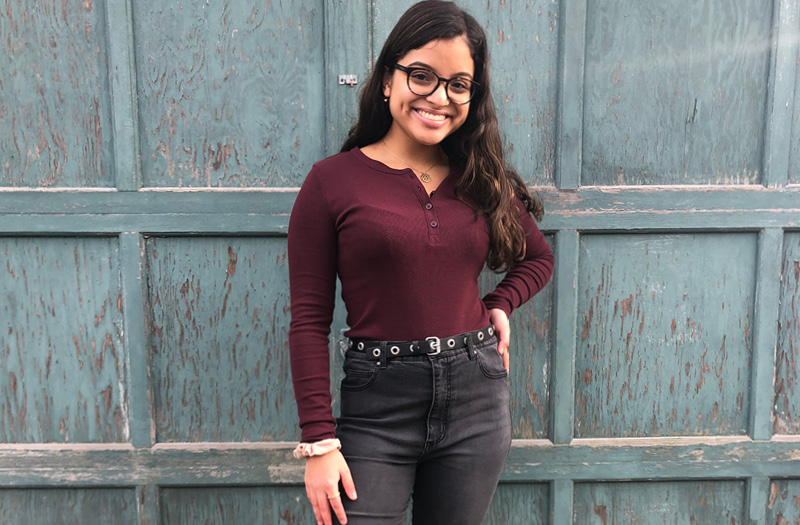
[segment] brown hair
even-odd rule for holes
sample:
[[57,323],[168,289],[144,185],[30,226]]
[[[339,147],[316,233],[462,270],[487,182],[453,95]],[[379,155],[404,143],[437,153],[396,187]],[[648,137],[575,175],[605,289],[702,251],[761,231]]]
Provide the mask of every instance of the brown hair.
[[359,117],[340,150],[348,151],[354,147],[364,147],[385,136],[391,126],[392,118],[387,104],[383,102],[383,75],[407,53],[437,39],[450,39],[462,36],[466,38],[471,52],[475,71],[474,79],[479,85],[470,103],[467,119],[459,129],[443,140],[441,146],[450,159],[463,172],[456,185],[460,196],[467,192],[477,204],[477,211],[484,215],[489,226],[490,242],[487,264],[490,269],[500,272],[509,269],[525,256],[525,234],[519,220],[519,210],[515,203],[515,195],[521,199],[527,209],[537,220],[541,220],[544,210],[540,200],[531,195],[517,172],[506,162],[490,88],[489,61],[485,32],[473,17],[451,2],[428,0],[415,4],[404,13],[388,37],[372,71],[360,94]]

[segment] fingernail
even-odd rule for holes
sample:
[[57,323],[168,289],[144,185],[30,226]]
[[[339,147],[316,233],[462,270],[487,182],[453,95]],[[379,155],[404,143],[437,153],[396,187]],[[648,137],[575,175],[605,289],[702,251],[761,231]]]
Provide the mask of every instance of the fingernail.
[[357,499],[357,494],[354,490],[349,497],[353,500]]

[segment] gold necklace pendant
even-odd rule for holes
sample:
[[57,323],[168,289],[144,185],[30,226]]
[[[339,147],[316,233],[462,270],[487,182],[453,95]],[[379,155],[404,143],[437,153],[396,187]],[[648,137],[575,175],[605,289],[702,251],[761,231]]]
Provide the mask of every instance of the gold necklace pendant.
[[424,172],[422,173],[421,173],[419,177],[422,182],[425,183],[430,183],[432,179],[430,175],[428,173]]

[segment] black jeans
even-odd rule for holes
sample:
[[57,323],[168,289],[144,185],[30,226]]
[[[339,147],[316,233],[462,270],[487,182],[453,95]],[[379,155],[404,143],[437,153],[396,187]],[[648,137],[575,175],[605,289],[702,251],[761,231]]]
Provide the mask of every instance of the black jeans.
[[439,354],[395,358],[385,361],[385,368],[362,353],[347,351],[344,367],[345,375],[341,385],[341,416],[338,421],[337,432],[358,493],[356,502],[342,496],[349,524],[402,524],[413,496],[413,525],[481,524],[496,488],[511,442],[511,426],[508,379],[502,357],[497,352],[497,341],[494,335],[481,343],[465,348]]

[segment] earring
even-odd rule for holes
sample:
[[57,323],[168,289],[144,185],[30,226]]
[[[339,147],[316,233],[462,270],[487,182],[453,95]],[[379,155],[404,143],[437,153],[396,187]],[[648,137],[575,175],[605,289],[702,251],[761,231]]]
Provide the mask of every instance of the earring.
[[389,99],[388,97],[384,97],[383,101],[386,102],[390,101],[389,100]]

